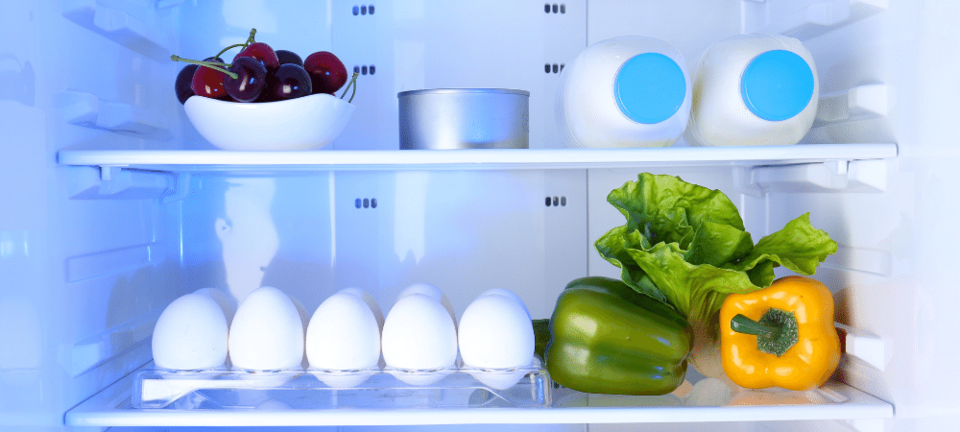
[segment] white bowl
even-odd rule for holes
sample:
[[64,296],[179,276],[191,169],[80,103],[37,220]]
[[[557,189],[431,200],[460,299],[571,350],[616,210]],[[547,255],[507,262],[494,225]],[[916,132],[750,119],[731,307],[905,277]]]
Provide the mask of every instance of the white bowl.
[[244,103],[217,100],[200,96],[191,96],[184,105],[186,114],[199,133],[215,146],[224,150],[258,151],[273,150],[310,150],[323,147],[339,135],[346,125],[355,109],[353,105],[330,94],[315,94],[285,101],[259,103]]

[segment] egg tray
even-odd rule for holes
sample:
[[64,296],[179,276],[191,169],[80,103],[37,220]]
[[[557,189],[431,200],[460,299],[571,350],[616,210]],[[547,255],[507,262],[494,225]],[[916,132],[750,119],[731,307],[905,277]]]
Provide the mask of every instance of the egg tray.
[[526,367],[507,369],[479,369],[462,366],[424,371],[409,371],[386,367],[354,371],[285,370],[279,371],[250,371],[227,368],[196,371],[183,371],[155,368],[144,368],[135,375],[131,404],[134,409],[192,410],[255,409],[294,409],[315,410],[349,408],[355,409],[374,408],[378,409],[391,408],[550,407],[552,382],[537,358],[532,363]]

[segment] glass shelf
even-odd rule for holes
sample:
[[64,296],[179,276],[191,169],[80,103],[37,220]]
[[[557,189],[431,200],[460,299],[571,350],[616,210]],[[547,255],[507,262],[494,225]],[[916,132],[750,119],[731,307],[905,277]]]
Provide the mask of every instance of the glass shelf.
[[520,149],[498,150],[333,150],[274,152],[245,152],[210,150],[195,151],[159,150],[64,150],[59,152],[58,161],[61,165],[95,166],[173,172],[255,171],[262,172],[296,171],[494,169],[570,169],[651,166],[745,165],[783,165],[814,162],[893,158],[898,155],[897,145],[890,143],[875,144],[818,144],[783,146],[733,147],[679,147],[628,149]]

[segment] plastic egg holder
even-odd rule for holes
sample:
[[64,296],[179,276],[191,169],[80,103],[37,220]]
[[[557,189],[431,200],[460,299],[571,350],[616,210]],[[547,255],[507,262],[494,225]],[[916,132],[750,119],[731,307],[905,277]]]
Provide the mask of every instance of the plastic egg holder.
[[[530,365],[503,370],[470,368],[458,361],[454,367],[427,371],[398,370],[387,367],[355,371],[326,371],[297,368],[279,371],[245,371],[225,367],[200,371],[184,371],[150,368],[139,371],[135,377],[131,402],[134,409],[251,409],[277,395],[291,397],[278,401],[297,409],[350,408],[369,408],[384,409],[384,401],[390,401],[390,408],[457,406],[498,406],[541,407],[550,405],[552,382],[538,359],[534,358]],[[421,385],[412,384],[420,380],[431,382]],[[304,402],[312,404],[308,406],[295,406]],[[498,386],[497,382],[509,385]]]
[[283,101],[259,103],[242,103],[218,100],[199,96],[191,96],[184,105],[187,116],[199,133],[212,144],[220,149],[242,151],[311,150],[324,147],[336,138],[344,129],[356,108],[353,104],[329,94],[315,94]]

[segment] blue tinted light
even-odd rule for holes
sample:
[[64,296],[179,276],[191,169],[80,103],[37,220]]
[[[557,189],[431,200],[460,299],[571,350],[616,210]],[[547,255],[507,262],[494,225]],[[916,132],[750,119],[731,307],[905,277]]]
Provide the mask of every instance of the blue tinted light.
[[773,121],[786,120],[799,114],[809,103],[813,95],[814,87],[814,78],[813,73],[806,61],[795,53],[783,50],[772,50],[759,55],[750,62],[744,71],[741,81],[741,95],[748,109],[762,119]]
[[666,120],[676,113],[683,104],[686,90],[686,81],[682,70],[679,65],[667,56],[657,53],[644,53],[631,58],[622,65],[615,79],[614,92],[618,106],[622,113],[632,120],[643,124],[654,124]]

